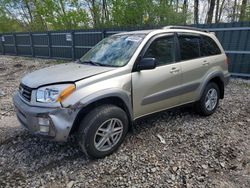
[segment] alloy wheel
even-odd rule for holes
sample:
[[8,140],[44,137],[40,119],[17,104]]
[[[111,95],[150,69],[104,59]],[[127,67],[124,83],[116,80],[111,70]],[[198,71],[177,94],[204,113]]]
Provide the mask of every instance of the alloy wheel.
[[207,92],[207,94],[205,100],[205,106],[208,111],[211,111],[216,107],[218,99],[218,95],[216,89],[212,88]]
[[109,119],[103,123],[101,125],[97,130],[95,134],[94,141],[94,145],[97,150],[102,151],[107,151],[111,149],[118,143],[122,136],[123,132],[123,125],[122,121],[116,118],[113,118]]

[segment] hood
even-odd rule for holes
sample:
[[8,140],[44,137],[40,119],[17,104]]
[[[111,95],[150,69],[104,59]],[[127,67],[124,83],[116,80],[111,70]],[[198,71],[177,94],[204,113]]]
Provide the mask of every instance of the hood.
[[22,78],[21,83],[31,88],[36,88],[40,86],[45,85],[56,83],[67,82],[73,82],[96,75],[102,73],[115,69],[116,68],[110,67],[97,66],[81,64],[73,63],[67,63],[65,64],[55,65],[53,66],[41,69],[28,74]]

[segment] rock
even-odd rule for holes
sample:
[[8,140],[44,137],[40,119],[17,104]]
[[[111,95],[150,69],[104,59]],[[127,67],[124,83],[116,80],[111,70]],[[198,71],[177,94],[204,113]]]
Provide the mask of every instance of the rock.
[[70,181],[67,185],[67,188],[72,188],[75,182],[74,181]]
[[221,162],[220,165],[222,168],[225,168],[225,163],[223,162]]
[[203,164],[202,167],[203,169],[207,169],[208,167],[208,165]]
[[175,173],[178,169],[178,167],[174,166],[173,168],[172,166],[172,169]]
[[120,160],[126,161],[130,158],[126,155],[121,155],[123,156],[119,156]]
[[0,97],[5,96],[5,92],[1,90],[0,91]]
[[157,134],[157,136],[159,139],[161,143],[166,144],[166,141],[165,140],[161,135]]
[[151,171],[152,172],[154,173],[158,170],[156,168],[152,168]]
[[237,122],[238,125],[243,126],[244,126],[244,122]]
[[171,178],[174,182],[175,180],[176,179],[174,174],[173,175],[172,173]]

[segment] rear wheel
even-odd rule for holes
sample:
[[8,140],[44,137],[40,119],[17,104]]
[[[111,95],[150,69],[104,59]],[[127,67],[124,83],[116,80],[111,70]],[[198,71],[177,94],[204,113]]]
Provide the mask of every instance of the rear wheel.
[[213,114],[216,110],[218,106],[219,102],[220,91],[218,86],[216,83],[212,82],[211,81],[206,87],[199,102],[197,102],[196,106],[196,110],[200,115],[207,116]]
[[78,134],[78,138],[79,144],[83,151],[89,156],[93,158],[101,158],[111,154],[120,146],[124,139],[128,131],[128,121],[127,114],[120,108],[116,106],[112,105],[103,105],[96,108],[87,114],[80,124],[80,128]]

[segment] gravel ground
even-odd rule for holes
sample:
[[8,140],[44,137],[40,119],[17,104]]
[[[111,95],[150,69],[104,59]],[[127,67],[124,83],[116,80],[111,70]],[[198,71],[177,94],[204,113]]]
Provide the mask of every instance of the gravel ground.
[[184,108],[171,112],[160,113],[152,117],[145,119],[138,123],[138,134],[129,133],[124,143],[116,153],[103,159],[97,160],[90,160],[85,157],[73,139],[67,143],[58,143],[47,141],[29,134],[20,127],[14,115],[11,99],[12,94],[17,88],[20,77],[35,69],[47,66],[57,61],[0,56],[0,187],[128,187],[246,187],[250,186],[250,81],[236,79],[232,79],[226,89],[225,99],[220,101],[220,105],[216,113],[209,117],[201,117],[193,113],[192,109]]

